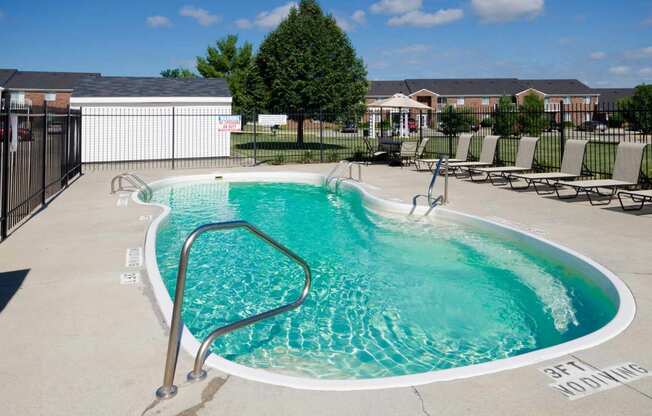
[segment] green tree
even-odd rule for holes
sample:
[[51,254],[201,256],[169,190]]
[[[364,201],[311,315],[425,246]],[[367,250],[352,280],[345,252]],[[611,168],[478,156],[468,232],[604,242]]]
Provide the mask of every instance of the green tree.
[[625,119],[630,123],[630,127],[645,134],[652,134],[652,85],[647,85],[643,84],[636,87],[634,95],[625,101],[626,110],[625,113]]
[[234,112],[244,111],[248,109],[245,105],[250,105],[252,100],[250,95],[259,93],[257,91],[253,92],[245,88],[251,79],[251,71],[254,67],[253,65],[255,61],[252,44],[248,42],[244,42],[239,48],[238,43],[238,37],[235,35],[229,35],[217,41],[215,47],[209,46],[205,57],[197,57],[197,70],[204,78],[224,78],[228,83],[233,99],[233,108]]
[[532,92],[525,96],[519,112],[519,124],[521,128],[521,132],[527,135],[534,136],[539,136],[547,124],[551,121],[546,117],[544,109],[544,101],[535,93]]
[[463,108],[455,108],[448,104],[442,111],[439,117],[441,124],[441,132],[450,137],[454,136],[460,133],[470,131],[471,127],[475,120],[469,109]]
[[357,55],[348,37],[338,26],[332,15],[325,15],[316,0],[302,0],[297,8],[292,8],[287,19],[280,23],[277,29],[267,35],[260,47],[256,60],[259,73],[269,95],[269,108],[273,110],[287,111],[297,123],[297,143],[303,143],[304,112],[323,110],[325,115],[336,114],[359,113],[364,106],[363,102],[368,86],[366,79],[367,71],[362,61]]
[[516,133],[516,121],[515,105],[512,101],[512,98],[508,96],[502,96],[499,100],[497,108],[494,113],[493,134],[503,137],[508,137]]
[[166,69],[160,72],[160,75],[165,78],[195,78],[198,76],[190,70],[185,68],[180,67],[178,68],[170,69]]

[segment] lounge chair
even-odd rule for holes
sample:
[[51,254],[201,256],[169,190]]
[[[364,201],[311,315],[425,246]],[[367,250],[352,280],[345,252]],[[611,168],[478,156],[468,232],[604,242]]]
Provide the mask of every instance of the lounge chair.
[[[512,174],[508,176],[508,180],[512,189],[524,190],[533,186],[537,194],[541,195],[554,193],[554,190],[544,192],[539,190],[536,184],[542,184],[553,188],[555,183],[561,180],[574,180],[582,176],[586,146],[588,142],[587,140],[569,140],[565,142],[565,148],[560,171],[552,172],[521,174]],[[513,179],[523,180],[528,184],[525,186],[514,186]]]
[[[621,206],[623,210],[628,211],[638,211],[643,208],[645,203],[652,203],[652,190],[641,190],[637,191],[622,191],[618,192],[618,198]],[[631,199],[631,201],[639,205],[629,206],[625,206],[623,199],[625,196]]]
[[[459,163],[466,162],[468,158],[468,154],[470,145],[472,139],[473,133],[464,133],[459,135],[455,157],[448,160],[449,163]],[[434,167],[436,166],[440,159],[419,159],[419,158],[415,160],[415,165],[418,170],[428,170],[433,171]]]
[[[575,182],[560,181],[554,184],[556,195],[561,199],[570,199],[578,197],[580,193],[585,193],[591,205],[608,205],[616,194],[621,188],[630,188],[637,185],[641,176],[641,167],[644,151],[647,144],[641,143],[631,143],[620,143],[618,146],[613,172],[612,179],[589,180],[573,181]],[[576,190],[574,194],[562,196],[559,191],[563,187],[570,187]],[[608,198],[607,202],[595,202],[591,196],[593,194]],[[610,191],[606,193],[601,192],[600,189],[606,189]]]
[[459,177],[458,173],[460,170],[473,168],[488,167],[494,165],[496,149],[499,138],[499,136],[490,135],[483,138],[482,148],[479,161],[472,162],[468,162],[449,163],[448,168],[450,169]]
[[[501,178],[505,180],[512,174],[532,171],[533,167],[536,149],[539,137],[522,137],[519,142],[516,158],[516,163],[511,166],[492,167],[482,168],[468,168],[470,177],[473,181],[483,181],[490,180],[492,184],[496,185],[494,178]],[[477,180],[476,174],[484,175],[485,176]]]

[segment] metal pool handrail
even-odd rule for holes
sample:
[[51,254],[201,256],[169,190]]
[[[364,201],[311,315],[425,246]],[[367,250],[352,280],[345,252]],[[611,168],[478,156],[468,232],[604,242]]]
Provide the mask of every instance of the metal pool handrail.
[[218,223],[206,224],[193,231],[184,242],[180,257],[173,311],[170,332],[163,384],[156,392],[157,398],[166,399],[174,397],[177,392],[177,387],[173,384],[176,367],[181,336],[181,313],[184,295],[189,254],[193,244],[198,237],[207,232],[221,231],[244,228],[289,258],[302,267],[305,277],[305,283],[300,295],[294,302],[285,305],[241,320],[219,328],[206,337],[198,350],[193,369],[187,377],[190,382],[206,378],[206,371],[202,369],[209,352],[209,348],[217,338],[240,328],[297,308],[303,303],[308,296],[311,284],[311,271],[307,262],[287,248],[251,224],[245,221],[234,221]]
[[347,179],[353,179],[353,166],[356,165],[358,166],[358,177],[357,181],[362,183],[362,168],[365,164],[358,162],[340,161],[338,165],[333,168],[326,177],[324,181],[324,184],[327,188],[332,180],[338,180],[342,178],[341,173],[337,172],[342,168],[347,169],[349,174]]
[[[145,201],[149,201],[153,196],[153,192],[150,186],[142,179],[136,175],[131,173],[126,172],[115,176],[111,182],[111,193],[114,194],[119,190],[123,190],[122,181],[125,180],[135,187],[140,191],[144,192]],[[119,187],[115,187],[117,181]]]
[[[420,194],[413,197],[413,207],[410,214],[414,213],[417,207],[418,198],[427,198],[429,209],[425,215],[427,215],[440,203],[444,204],[444,203],[448,202],[448,168],[449,170],[448,161],[448,157],[438,160],[428,189],[427,195]],[[441,171],[442,164],[444,165],[445,173],[445,179],[444,194],[437,197],[433,197],[433,192],[436,181]]]

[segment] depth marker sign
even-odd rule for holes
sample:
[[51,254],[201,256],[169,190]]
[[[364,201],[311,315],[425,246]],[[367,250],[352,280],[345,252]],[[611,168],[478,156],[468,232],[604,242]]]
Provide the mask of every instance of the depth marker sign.
[[552,366],[538,369],[555,381],[548,386],[561,393],[566,398],[570,400],[575,400],[581,398],[603,391],[618,387],[636,380],[652,375],[649,370],[635,363],[630,362],[601,369],[597,369],[590,367],[582,362],[575,360],[571,360]]

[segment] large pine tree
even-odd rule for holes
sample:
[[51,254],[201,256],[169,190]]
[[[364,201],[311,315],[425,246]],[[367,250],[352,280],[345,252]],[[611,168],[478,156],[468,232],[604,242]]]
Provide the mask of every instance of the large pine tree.
[[328,114],[346,114],[357,110],[362,104],[367,90],[366,69],[362,60],[358,58],[347,35],[340,29],[332,15],[325,15],[316,0],[302,0],[297,8],[292,9],[288,17],[273,32],[269,33],[261,45],[255,61],[267,93],[268,108],[274,111],[287,111],[298,123],[297,142],[303,143],[303,124],[305,112],[322,111]]

